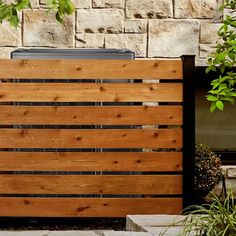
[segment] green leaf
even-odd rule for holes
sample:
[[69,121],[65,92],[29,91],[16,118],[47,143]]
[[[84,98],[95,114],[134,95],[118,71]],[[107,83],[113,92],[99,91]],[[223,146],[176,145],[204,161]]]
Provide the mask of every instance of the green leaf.
[[223,52],[219,53],[218,55],[216,55],[214,63],[217,64],[221,63],[225,58],[225,52]]
[[219,110],[223,111],[224,107],[224,105],[222,101],[218,101],[216,102],[216,106]]
[[212,95],[208,95],[207,98],[208,101],[217,101],[218,100],[217,97],[216,97]]
[[212,102],[210,108],[210,112],[214,112],[216,108],[216,102]]
[[60,22],[62,25],[63,21],[63,20],[60,16],[58,12],[57,12],[55,16],[58,22]]
[[70,0],[67,0],[66,12],[69,16],[70,15],[75,11],[75,7],[74,6],[71,2]]
[[10,19],[9,21],[11,26],[15,27],[16,29],[19,23],[19,20],[17,15],[13,15]]
[[220,65],[220,70],[222,74],[224,73],[225,69],[226,68],[222,65],[221,67]]
[[211,71],[217,72],[216,71],[216,67],[214,65],[210,65],[212,66],[207,67],[205,71],[207,74]]
[[15,8],[18,12],[19,11],[23,9],[29,8],[31,6],[29,0],[18,0],[16,5]]

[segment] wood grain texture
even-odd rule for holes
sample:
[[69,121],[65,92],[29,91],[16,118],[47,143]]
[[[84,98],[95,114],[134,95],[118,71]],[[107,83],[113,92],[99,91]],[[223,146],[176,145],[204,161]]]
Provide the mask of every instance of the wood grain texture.
[[182,198],[147,198],[139,199],[125,198],[121,199],[113,198],[46,198],[8,198],[0,197],[0,216],[4,216],[9,217],[9,216],[32,217],[99,217],[125,217],[129,214],[180,214],[182,210]]
[[79,106],[39,106],[0,106],[0,125],[22,124],[29,125],[35,124],[60,125],[66,124],[69,125],[153,125],[157,124],[162,125],[182,125],[182,106],[113,106],[93,107],[89,106],[85,107]]
[[79,83],[75,84],[71,83],[0,83],[0,102],[10,102],[14,101],[23,102],[150,102],[182,102],[183,99],[182,84],[178,83],[159,83],[122,83],[116,84],[112,83]]
[[15,78],[19,79],[24,78],[36,79],[40,78],[49,79],[95,79],[93,78],[100,79],[182,79],[182,60],[140,60],[136,61],[128,60],[7,60],[2,59],[0,62],[0,78],[6,79]]
[[77,129],[12,129],[2,128],[0,131],[0,148],[159,148],[182,148],[182,128],[162,129],[154,130],[132,129],[99,129],[95,130]]
[[109,152],[93,153],[79,152],[75,153],[65,152],[62,153],[50,152],[0,152],[0,171],[157,171],[161,172],[170,171],[182,171],[182,152],[155,152],[151,153],[145,152],[146,153],[114,152]]
[[0,176],[0,194],[182,194],[182,175],[19,175],[5,174]]

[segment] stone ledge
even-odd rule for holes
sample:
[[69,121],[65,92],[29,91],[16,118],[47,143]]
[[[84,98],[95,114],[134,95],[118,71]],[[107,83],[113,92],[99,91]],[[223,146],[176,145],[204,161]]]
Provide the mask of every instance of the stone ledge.
[[183,220],[187,217],[186,216],[178,215],[127,215],[126,220],[126,230],[129,231],[138,231],[136,232],[145,231],[144,228],[145,227],[163,227],[168,226],[174,223],[176,226],[182,224],[178,224],[178,222]]
[[106,232],[105,231],[104,236],[151,236],[153,235],[147,232],[129,232],[119,231],[115,231],[113,232]]

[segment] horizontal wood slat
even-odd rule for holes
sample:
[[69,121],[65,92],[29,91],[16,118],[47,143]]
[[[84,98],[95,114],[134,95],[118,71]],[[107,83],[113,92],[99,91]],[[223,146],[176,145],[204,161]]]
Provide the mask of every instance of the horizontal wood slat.
[[123,84],[121,83],[117,84],[105,83],[101,84],[97,83],[79,83],[75,84],[69,83],[0,83],[0,102],[22,101],[23,102],[143,102],[147,101],[164,102],[182,102],[183,97],[182,94],[182,84],[178,83],[170,83],[172,84],[164,83],[138,83],[134,84],[130,83]]
[[182,129],[178,128],[168,129],[148,130],[138,129],[101,129],[95,130],[73,129],[8,129],[2,128],[0,134],[0,148],[159,148],[182,148]]
[[0,171],[158,171],[162,172],[169,171],[182,171],[182,152],[169,152],[137,153],[121,152],[123,153],[115,152],[88,153],[82,152],[73,153],[67,152],[62,153],[44,152],[34,152],[36,153],[28,152],[0,152]]
[[182,194],[182,175],[108,175],[9,175],[0,175],[0,194]]
[[30,125],[34,124],[57,125],[61,125],[65,124],[70,125],[152,125],[156,124],[163,125],[182,125],[182,106],[110,106],[96,107],[86,106],[87,107],[72,106],[68,107],[66,106],[0,106],[0,125],[21,124]]
[[8,217],[10,216],[35,217],[125,217],[129,214],[180,214],[182,210],[182,198],[146,198],[142,199],[126,198],[121,199],[113,198],[101,198],[97,199],[91,198],[14,198],[8,198],[0,197],[0,215]]
[[91,78],[115,79],[182,79],[182,60],[157,60],[153,61],[143,60],[136,61],[128,60],[0,60],[0,78],[25,78],[36,79],[40,78],[49,79],[62,79],[66,78],[71,79],[89,79]]

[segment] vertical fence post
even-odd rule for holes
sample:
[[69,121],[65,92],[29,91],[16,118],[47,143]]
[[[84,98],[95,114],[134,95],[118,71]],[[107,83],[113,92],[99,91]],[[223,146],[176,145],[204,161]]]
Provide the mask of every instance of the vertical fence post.
[[195,144],[195,56],[185,56],[185,55],[181,57],[183,65],[183,209],[191,205],[195,202],[194,185],[194,166]]

